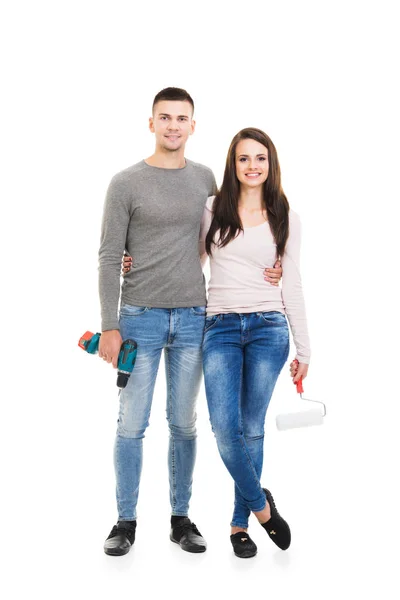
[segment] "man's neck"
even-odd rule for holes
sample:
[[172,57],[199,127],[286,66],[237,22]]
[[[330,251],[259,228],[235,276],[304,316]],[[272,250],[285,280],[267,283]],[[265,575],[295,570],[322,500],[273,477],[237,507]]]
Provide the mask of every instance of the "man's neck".
[[162,149],[156,149],[155,153],[151,156],[145,159],[145,161],[148,165],[160,168],[173,169],[177,169],[184,168],[186,163],[184,155],[184,147],[176,151],[166,151]]

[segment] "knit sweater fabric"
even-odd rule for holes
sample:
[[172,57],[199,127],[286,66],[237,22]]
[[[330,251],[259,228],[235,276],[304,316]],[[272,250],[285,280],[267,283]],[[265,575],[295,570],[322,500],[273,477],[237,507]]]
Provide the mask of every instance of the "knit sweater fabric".
[[[140,306],[167,308],[202,306],[206,304],[205,282],[198,253],[198,241],[201,220],[207,198],[216,192],[215,176],[208,167],[186,159],[184,168],[169,169],[150,166],[143,160],[113,177],[107,192],[104,208],[99,255],[99,287],[102,321],[102,330],[119,329],[118,310],[121,292],[121,303]],[[124,278],[121,291],[121,259],[125,249],[133,258],[132,269]]]

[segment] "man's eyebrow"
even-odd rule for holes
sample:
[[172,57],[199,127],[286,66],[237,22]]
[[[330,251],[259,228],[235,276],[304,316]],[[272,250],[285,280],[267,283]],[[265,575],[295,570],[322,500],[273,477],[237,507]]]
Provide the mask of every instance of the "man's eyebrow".
[[[171,117],[171,115],[167,113],[159,113],[159,116],[164,116]],[[178,115],[178,118],[188,118],[186,119],[190,118],[186,115]]]

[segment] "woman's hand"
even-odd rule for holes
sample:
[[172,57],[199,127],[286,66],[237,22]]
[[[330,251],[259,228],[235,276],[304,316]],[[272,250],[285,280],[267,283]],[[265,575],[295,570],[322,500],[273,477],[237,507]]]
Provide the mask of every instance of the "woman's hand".
[[309,364],[301,363],[296,359],[294,359],[290,364],[290,374],[293,379],[293,383],[296,384],[300,379],[304,380],[307,376]]
[[122,270],[121,274],[124,276],[126,273],[130,272],[132,265],[132,257],[125,252],[124,253],[122,261]]

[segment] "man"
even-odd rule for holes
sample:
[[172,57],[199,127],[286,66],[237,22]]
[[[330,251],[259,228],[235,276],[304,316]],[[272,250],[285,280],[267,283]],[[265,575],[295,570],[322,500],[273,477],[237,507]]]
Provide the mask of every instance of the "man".
[[[200,222],[207,197],[216,194],[216,181],[209,168],[184,158],[185,143],[195,130],[193,99],[186,91],[178,88],[166,88],[155,96],[149,126],[157,141],[154,155],[115,175],[108,189],[104,210],[99,257],[99,286],[102,316],[102,333],[99,350],[99,356],[116,367],[122,339],[133,338],[138,344],[136,363],[126,388],[120,393],[120,409],[114,455],[117,489],[118,519],[104,545],[105,553],[112,555],[126,554],[134,542],[136,527],[136,511],[142,462],[142,442],[149,419],[154,388],[162,350],[164,349],[167,389],[167,417],[170,433],[168,458],[171,508],[172,509],[170,539],[188,552],[205,552],[206,542],[188,516],[196,449],[195,407],[202,371],[202,345],[206,299],[204,280],[198,250]],[[120,261],[125,248],[132,259],[132,267],[123,281],[119,319],[118,310],[120,291]],[[281,269],[273,269],[271,281],[279,280]]]

